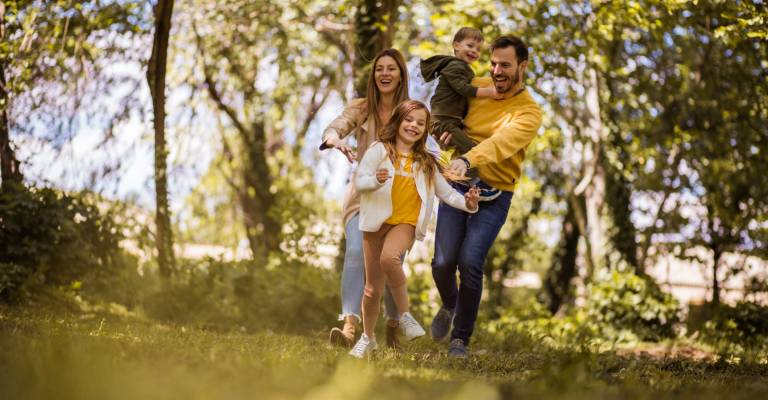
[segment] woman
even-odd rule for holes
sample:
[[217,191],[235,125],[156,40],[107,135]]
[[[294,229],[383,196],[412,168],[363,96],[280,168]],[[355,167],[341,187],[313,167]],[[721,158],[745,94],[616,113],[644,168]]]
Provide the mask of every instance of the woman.
[[[350,163],[361,160],[369,146],[376,138],[376,134],[389,120],[393,110],[400,102],[408,99],[408,75],[404,58],[397,49],[385,49],[373,59],[373,67],[368,79],[366,98],[353,100],[344,110],[326,129],[323,133],[320,149],[335,148],[345,155]],[[362,233],[359,228],[360,197],[354,187],[354,174],[343,201],[343,211],[346,240],[346,244],[341,286],[342,310],[339,320],[344,321],[343,329],[332,328],[329,339],[331,343],[351,347],[354,343],[358,325],[361,321],[361,308],[365,275],[362,245]],[[386,327],[386,344],[391,347],[397,347],[398,315],[392,296],[387,289],[384,297],[388,321]],[[357,152],[348,146],[343,139],[353,134],[357,143]]]

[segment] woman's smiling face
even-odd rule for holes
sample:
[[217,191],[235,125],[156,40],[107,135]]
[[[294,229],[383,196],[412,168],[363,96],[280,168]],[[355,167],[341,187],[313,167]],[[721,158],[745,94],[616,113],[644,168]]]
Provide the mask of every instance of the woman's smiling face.
[[378,59],[374,68],[374,78],[378,89],[381,94],[391,94],[396,90],[400,83],[401,73],[397,63],[394,58],[387,56],[383,56]]

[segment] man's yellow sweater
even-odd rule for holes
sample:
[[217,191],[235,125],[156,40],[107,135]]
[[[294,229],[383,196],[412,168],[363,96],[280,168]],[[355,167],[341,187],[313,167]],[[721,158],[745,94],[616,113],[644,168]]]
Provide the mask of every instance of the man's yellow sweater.
[[[469,110],[464,121],[470,137],[478,144],[463,156],[470,162],[471,168],[477,168],[480,179],[496,188],[507,191],[513,191],[521,173],[521,165],[525,158],[526,148],[537,134],[542,122],[541,110],[528,91],[525,90],[516,96],[500,100],[484,97],[475,97],[470,99]],[[485,87],[492,85],[491,77],[481,77],[473,79],[472,86]]]

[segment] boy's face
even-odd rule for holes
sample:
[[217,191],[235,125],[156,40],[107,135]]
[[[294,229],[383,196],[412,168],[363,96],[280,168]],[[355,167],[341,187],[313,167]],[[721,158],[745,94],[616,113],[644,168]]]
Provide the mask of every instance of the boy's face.
[[482,41],[472,38],[466,38],[458,42],[453,42],[454,53],[456,57],[465,61],[469,63],[476,61],[479,57],[482,46]]

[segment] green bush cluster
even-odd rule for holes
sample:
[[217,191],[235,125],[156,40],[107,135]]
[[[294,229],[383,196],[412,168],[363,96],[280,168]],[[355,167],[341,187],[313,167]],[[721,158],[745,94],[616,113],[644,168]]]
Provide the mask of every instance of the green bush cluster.
[[753,353],[768,353],[768,307],[754,302],[741,302],[733,306],[721,305],[716,311],[713,318],[705,323],[702,332],[702,339],[716,348],[720,352],[739,355]]
[[70,195],[48,188],[28,188],[17,186],[0,192],[0,300],[7,302],[16,299],[18,295],[32,284],[65,285],[89,275],[106,278],[116,265],[124,261],[120,256],[118,244],[122,237],[112,215],[100,212],[93,197],[85,193]]
[[599,277],[587,287],[585,303],[581,306],[573,307],[562,317],[553,318],[544,305],[537,301],[533,295],[518,302],[512,302],[516,306],[499,311],[500,318],[487,323],[485,329],[492,334],[502,336],[522,334],[542,340],[549,340],[552,345],[595,346],[622,344],[640,341],[657,341],[675,336],[675,327],[680,321],[680,311],[676,300],[670,295],[665,293],[652,281],[629,272],[623,272],[614,270]]
[[223,262],[210,259],[202,262],[187,262],[166,282],[158,282],[149,291],[143,303],[144,312],[151,318],[172,323],[222,330],[241,328],[250,331],[269,329],[298,332],[328,326],[336,320],[339,301],[338,292],[338,280],[336,272],[299,264],[282,264],[271,269],[251,262]]
[[680,322],[680,311],[678,303],[670,294],[663,292],[652,279],[638,276],[632,273],[614,270],[588,285],[586,303],[583,308],[586,313],[587,321],[600,327],[602,335],[615,336],[617,332],[625,329],[632,332],[642,340],[655,341],[675,336],[674,328],[676,324]]

